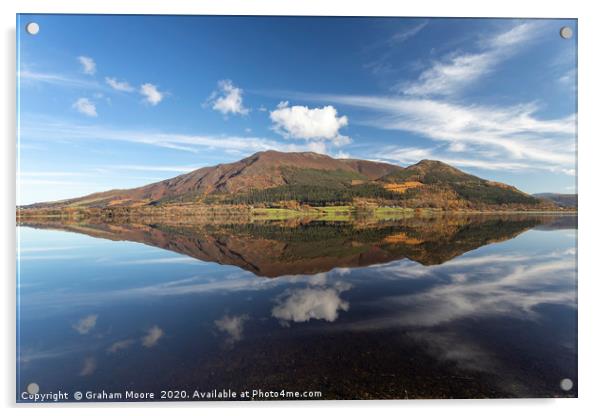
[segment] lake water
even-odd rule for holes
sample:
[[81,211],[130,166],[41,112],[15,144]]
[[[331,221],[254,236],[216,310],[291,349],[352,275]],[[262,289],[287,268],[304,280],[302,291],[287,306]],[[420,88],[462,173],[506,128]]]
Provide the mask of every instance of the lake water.
[[209,224],[28,223],[19,227],[18,278],[18,401],[31,383],[37,383],[40,392],[73,392],[153,392],[158,400],[162,390],[184,391],[189,400],[196,391],[316,392],[324,399],[533,397],[575,397],[577,393],[577,329],[576,218],[528,215],[499,217],[493,216],[418,218],[389,221],[360,221],[353,223],[305,221]]

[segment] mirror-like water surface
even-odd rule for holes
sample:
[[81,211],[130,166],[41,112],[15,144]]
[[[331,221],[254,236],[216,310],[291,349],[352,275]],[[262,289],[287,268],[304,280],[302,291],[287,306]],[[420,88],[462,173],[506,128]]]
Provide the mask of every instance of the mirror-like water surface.
[[210,391],[214,390],[317,391],[326,399],[530,397],[577,396],[576,216],[499,216],[414,218],[385,222],[328,223],[308,221],[210,225],[188,224],[139,224],[38,222],[20,226],[19,274],[18,401],[30,383],[38,383],[41,393],[61,391],[123,392],[129,390],[159,394],[161,390]]

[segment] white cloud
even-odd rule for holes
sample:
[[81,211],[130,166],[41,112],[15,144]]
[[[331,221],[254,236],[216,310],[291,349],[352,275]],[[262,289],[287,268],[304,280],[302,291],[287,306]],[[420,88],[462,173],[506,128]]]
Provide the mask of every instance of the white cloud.
[[339,129],[348,125],[348,118],[344,116],[337,117],[337,111],[334,107],[330,105],[319,108],[309,108],[306,106],[295,106],[289,107],[289,103],[286,101],[280,103],[275,111],[270,112],[270,118],[274,124],[273,129],[284,137],[287,138],[311,140],[327,140],[336,146],[342,146],[351,142],[350,138],[339,133]]
[[397,45],[406,41],[415,36],[427,26],[428,21],[424,21],[414,26],[397,32],[388,39],[388,43],[391,45]]
[[145,97],[145,102],[151,105],[155,106],[162,101],[164,97],[164,93],[159,91],[157,87],[150,83],[146,83],[141,85],[139,92]]
[[150,348],[155,346],[159,340],[161,338],[164,336],[164,332],[162,329],[155,325],[148,330],[147,334],[141,340],[143,347]]
[[122,141],[161,147],[196,153],[209,149],[213,150],[218,149],[226,151],[237,151],[246,154],[260,151],[273,150],[293,152],[312,151],[327,152],[326,146],[321,143],[310,142],[301,144],[286,143],[262,137],[246,136],[195,135],[143,130],[121,130],[103,126],[78,125],[68,122],[56,121],[45,119],[35,119],[22,124],[21,137],[30,140],[42,140],[46,142],[50,140],[61,141],[66,140],[95,140]]
[[494,48],[501,48],[514,47],[528,41],[532,40],[534,31],[540,27],[539,23],[533,21],[516,24],[509,30],[503,31],[484,41],[485,45]]
[[73,325],[73,329],[82,335],[88,334],[96,325],[98,315],[90,315],[81,319],[75,324]]
[[194,170],[199,169],[199,166],[183,166],[161,165],[110,165],[106,167],[111,170],[117,169],[122,170],[140,171],[151,172],[168,172],[185,173],[190,172]]
[[232,342],[240,341],[243,337],[243,331],[245,322],[250,318],[246,315],[241,315],[235,316],[225,315],[218,320],[215,320],[214,322],[219,331],[225,332],[229,336],[229,340]]
[[400,89],[404,94],[413,95],[447,95],[452,94],[489,71],[493,65],[495,55],[488,53],[481,54],[468,54],[455,56],[443,62],[437,62],[431,67],[422,73],[419,77],[418,81],[402,85]]
[[35,72],[24,70],[18,72],[18,78],[20,82],[31,83],[42,83],[59,86],[74,88],[101,89],[102,85],[95,81],[90,79],[78,79],[59,74]]
[[130,92],[134,91],[134,89],[128,82],[124,81],[119,81],[115,78],[107,77],[105,77],[105,82],[112,88],[117,91]]
[[[574,169],[575,159],[576,118],[574,114],[554,119],[543,119],[536,116],[540,106],[534,103],[523,103],[510,106],[490,106],[466,105],[439,100],[398,97],[302,94],[298,97],[319,101],[327,101],[367,109],[375,113],[355,122],[382,129],[405,131],[448,145],[454,153],[454,158],[430,149],[412,148],[418,159],[432,157],[460,161],[465,167],[469,165],[504,169],[511,163],[515,169],[541,169],[560,172],[567,169]],[[379,158],[389,154],[389,159],[412,163],[416,161],[390,147],[377,153]]]
[[96,64],[92,58],[84,56],[80,56],[77,58],[82,67],[82,69],[84,73],[90,75],[94,75],[96,72]]
[[564,73],[564,74],[557,79],[558,83],[564,87],[568,87],[572,90],[571,91],[575,92],[577,88],[577,72],[576,68],[572,68]]
[[405,94],[418,96],[441,95],[448,95],[455,94],[483,76],[491,72],[498,63],[515,54],[519,47],[532,37],[533,32],[539,25],[534,22],[516,24],[511,29],[497,34],[481,42],[482,50],[476,53],[466,53],[456,52],[436,61],[419,76],[418,80],[411,82],[404,82],[399,85],[399,90]]
[[244,107],[243,102],[243,91],[241,88],[237,87],[229,80],[222,80],[218,82],[218,87],[219,91],[214,91],[209,98],[209,102],[213,104],[212,108],[215,110],[220,112],[225,115],[234,114],[245,115],[249,113],[249,109]]
[[272,310],[272,316],[282,321],[306,322],[312,319],[334,322],[338,317],[339,311],[347,311],[349,308],[349,303],[340,298],[341,292],[349,289],[350,285],[342,283],[338,283],[333,287],[311,287],[299,289],[288,290],[284,292],[284,296],[279,297],[276,305]]
[[81,113],[91,117],[97,117],[97,113],[95,104],[87,98],[79,98],[73,105],[74,109]]
[[375,60],[364,65],[365,68],[370,69],[375,75],[395,72],[398,69],[396,64],[391,63],[392,57],[403,52],[403,48],[398,47],[403,43],[414,37],[424,29],[427,25],[429,21],[424,21],[410,27],[405,26],[403,29],[398,31],[388,38],[373,43],[364,48],[365,53],[376,49],[380,50],[384,47],[388,49],[378,57]]

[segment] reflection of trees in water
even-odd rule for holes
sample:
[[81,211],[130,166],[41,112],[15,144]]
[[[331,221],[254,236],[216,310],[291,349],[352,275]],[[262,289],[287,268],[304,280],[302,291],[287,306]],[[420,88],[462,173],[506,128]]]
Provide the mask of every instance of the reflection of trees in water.
[[179,224],[175,223],[140,224],[115,222],[75,223],[56,221],[42,221],[24,224],[32,227],[60,229],[112,240],[125,240],[143,243],[193,257],[201,260],[237,266],[261,276],[274,277],[291,274],[312,274],[327,271],[337,267],[362,267],[407,258],[425,265],[441,264],[466,252],[490,243],[510,239],[536,226],[549,228],[564,227],[571,224],[564,216],[532,215],[453,215],[449,216],[411,217],[393,221],[378,221],[332,222],[301,220],[271,221],[240,223]]

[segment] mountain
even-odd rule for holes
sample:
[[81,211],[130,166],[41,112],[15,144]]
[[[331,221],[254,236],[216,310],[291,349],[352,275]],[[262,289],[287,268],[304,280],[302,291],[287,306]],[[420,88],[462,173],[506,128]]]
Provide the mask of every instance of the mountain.
[[561,207],[566,208],[577,208],[578,202],[578,198],[577,194],[572,194],[550,193],[540,193],[536,194],[533,194],[533,196],[540,198],[546,199],[552,201]]
[[557,207],[553,202],[528,195],[511,186],[483,179],[470,175],[442,162],[426,160],[405,168],[387,163],[350,159],[337,159],[311,152],[295,153],[266,151],[260,152],[236,162],[201,168],[180,176],[133,189],[113,190],[61,201],[34,204],[21,208],[40,209],[100,209],[149,207],[154,206],[165,207],[180,204],[255,206],[270,207],[328,206],[333,205],[390,206],[414,208],[471,209],[552,209]]

